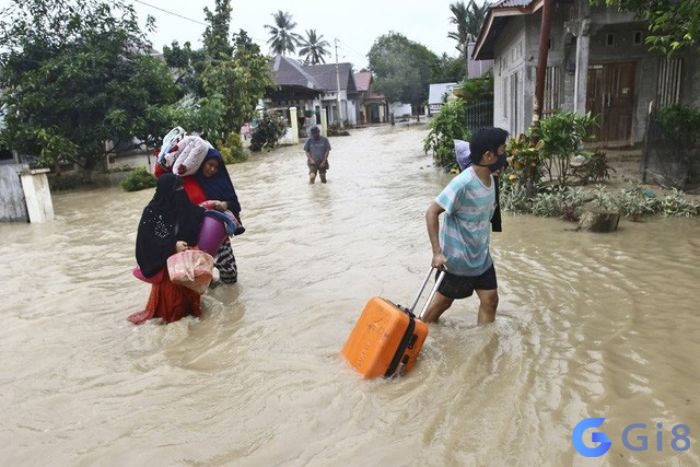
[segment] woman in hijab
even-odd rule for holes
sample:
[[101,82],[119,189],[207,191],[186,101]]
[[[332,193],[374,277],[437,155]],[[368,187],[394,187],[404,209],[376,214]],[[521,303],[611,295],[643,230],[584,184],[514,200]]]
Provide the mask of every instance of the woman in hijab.
[[190,202],[183,188],[181,178],[170,173],[159,176],[154,197],[144,210],[139,224],[136,242],[136,257],[141,273],[153,285],[145,310],[128,316],[128,320],[138,325],[149,319],[160,317],[167,323],[176,321],[188,314],[200,316],[201,312],[199,300],[199,294],[185,287],[173,284],[168,276],[166,264],[168,257],[177,252],[183,251],[196,244],[203,219],[204,209]]
[[[220,211],[228,210],[232,212],[240,225],[240,214],[241,208],[232,182],[222,157],[218,150],[211,148],[208,152],[195,176],[208,201],[216,201],[214,208]],[[230,240],[227,238],[217,252],[215,267],[219,270],[221,282],[232,284],[237,282],[237,267]]]

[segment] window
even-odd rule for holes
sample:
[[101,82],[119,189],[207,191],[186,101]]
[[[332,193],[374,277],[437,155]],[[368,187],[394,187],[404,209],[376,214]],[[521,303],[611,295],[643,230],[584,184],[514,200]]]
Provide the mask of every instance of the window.
[[635,31],[633,37],[633,44],[636,45],[641,45],[643,41],[643,33],[640,31]]
[[672,59],[662,58],[660,60],[657,81],[657,108],[662,108],[679,103],[680,99],[681,82],[683,63],[682,59]]
[[610,47],[614,46],[615,44],[615,34],[613,33],[608,33],[606,37],[606,45]]
[[560,108],[560,92],[562,84],[561,75],[561,68],[556,66],[549,66],[546,71],[543,108],[543,114],[550,114]]

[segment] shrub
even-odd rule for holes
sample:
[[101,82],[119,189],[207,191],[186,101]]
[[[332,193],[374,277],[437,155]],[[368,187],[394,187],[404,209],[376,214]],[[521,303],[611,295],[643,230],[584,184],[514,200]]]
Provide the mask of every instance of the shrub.
[[541,150],[545,168],[552,182],[555,172],[559,184],[565,184],[570,173],[570,164],[571,158],[582,153],[581,148],[582,141],[592,135],[591,131],[596,122],[595,118],[589,114],[582,116],[569,112],[557,112],[550,116],[542,119],[537,126],[532,128],[532,134],[537,140],[543,142]]
[[700,143],[700,109],[681,105],[675,105],[659,110],[656,117],[669,143],[674,146],[677,151],[682,152],[689,148],[693,148]]
[[563,186],[557,186],[539,193],[532,199],[532,213],[539,216],[554,217],[564,217],[568,220],[575,220],[579,217],[581,208],[586,200],[586,196],[582,189],[578,188]]
[[674,188],[671,193],[665,196],[661,201],[659,206],[661,211],[664,216],[682,216],[689,217],[697,215],[699,207],[684,197],[683,192]]
[[529,193],[534,194],[534,187],[540,183],[542,162],[541,151],[544,143],[539,141],[536,145],[532,144],[530,132],[529,131],[524,134],[517,135],[507,141],[506,149],[509,165],[505,170],[502,178],[506,184],[512,184],[525,187]]
[[584,162],[579,166],[572,169],[572,175],[578,177],[584,185],[590,182],[596,183],[601,182],[610,178],[610,171],[616,171],[613,167],[610,166],[606,153],[600,150],[596,150],[593,152],[581,152],[580,155],[584,157]]
[[501,190],[499,204],[502,210],[517,213],[531,213],[532,211],[531,201],[526,192],[525,188],[523,186],[503,184]]
[[648,190],[643,189],[638,184],[630,188],[622,190],[621,196],[618,200],[619,209],[621,214],[634,220],[638,220],[641,216],[651,215],[657,212],[659,208],[659,202],[654,193]]
[[430,130],[423,142],[424,144],[423,148],[425,153],[432,151],[434,160],[437,165],[446,169],[450,170],[458,167],[455,156],[454,147],[454,140],[456,139],[469,141],[470,137],[470,133],[464,121],[464,103],[460,100],[449,102],[444,98],[441,110],[432,120],[429,125]]
[[143,167],[141,167],[134,170],[122,180],[121,185],[122,188],[127,191],[136,191],[157,186],[157,179]]
[[493,73],[490,71],[480,77],[466,80],[461,82],[459,86],[453,90],[454,95],[460,98],[464,101],[468,103],[487,100],[493,100],[494,80]]
[[700,109],[681,105],[676,105],[659,110],[652,121],[652,129],[656,126],[661,130],[660,141],[654,145],[653,151],[656,152],[663,184],[672,186],[676,188],[683,189],[692,178],[693,165],[700,157]]
[[218,146],[219,149],[225,164],[232,164],[245,161],[248,159],[248,153],[243,149],[243,145],[239,134],[231,131],[225,141],[220,142]]
[[[339,124],[338,123],[328,124],[327,136],[350,136],[350,133],[345,129],[341,129]],[[347,129],[348,124],[346,121],[345,126]]]
[[608,211],[619,211],[619,201],[617,197],[613,194],[606,190],[603,185],[596,185],[593,195],[593,206],[600,209]]
[[279,140],[285,133],[287,126],[283,117],[269,113],[265,113],[257,122],[257,126],[253,132],[251,139],[250,149],[254,152],[258,152],[265,148],[269,150],[274,148]]

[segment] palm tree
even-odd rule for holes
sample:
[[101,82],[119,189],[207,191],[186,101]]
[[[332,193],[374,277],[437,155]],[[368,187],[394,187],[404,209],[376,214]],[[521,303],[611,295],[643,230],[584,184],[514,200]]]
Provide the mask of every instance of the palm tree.
[[467,20],[466,29],[468,37],[468,42],[472,42],[475,41],[480,32],[482,26],[490,5],[487,1],[480,6],[477,5],[474,0],[470,0],[467,10]]
[[480,7],[476,4],[474,0],[470,0],[467,6],[462,1],[450,4],[449,8],[453,15],[450,19],[450,22],[457,25],[457,32],[452,32],[448,33],[448,37],[457,41],[456,47],[465,58],[465,65],[468,78],[468,44],[476,39],[479,33],[489,7],[489,3],[485,3]]
[[292,17],[290,13],[279,10],[273,16],[275,25],[264,25],[265,28],[269,30],[270,38],[267,42],[270,46],[271,50],[274,54],[283,55],[287,52],[294,53],[296,46],[300,45],[303,41],[302,37],[298,34],[291,31],[296,27],[296,23],[292,21]]
[[457,25],[457,32],[449,32],[447,37],[457,41],[456,49],[462,54],[464,54],[464,48],[468,41],[468,34],[466,29],[467,21],[467,9],[464,3],[462,1],[448,5],[453,15],[450,19],[450,23]]
[[306,30],[307,39],[303,41],[303,46],[299,51],[299,55],[304,58],[305,62],[314,65],[326,62],[324,56],[331,54],[326,48],[331,46],[327,41],[323,39],[323,35],[318,35],[314,29]]

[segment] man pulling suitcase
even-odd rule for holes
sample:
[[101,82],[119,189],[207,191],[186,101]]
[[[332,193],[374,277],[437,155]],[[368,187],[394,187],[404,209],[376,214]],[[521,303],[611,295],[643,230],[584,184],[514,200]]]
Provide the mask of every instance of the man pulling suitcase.
[[[474,132],[469,144],[471,165],[453,179],[430,205],[426,213],[426,222],[433,255],[432,266],[439,269],[446,269],[445,277],[423,318],[426,323],[435,322],[452,304],[454,300],[469,297],[475,291],[480,301],[477,323],[483,325],[494,321],[498,302],[496,271],[489,251],[490,223],[495,210],[496,196],[495,181],[488,166],[505,163],[505,145],[508,133],[501,128],[484,128]],[[441,229],[439,223],[439,216],[445,212]]]

